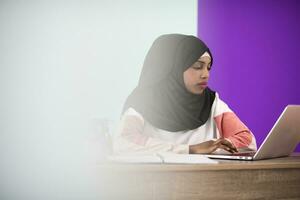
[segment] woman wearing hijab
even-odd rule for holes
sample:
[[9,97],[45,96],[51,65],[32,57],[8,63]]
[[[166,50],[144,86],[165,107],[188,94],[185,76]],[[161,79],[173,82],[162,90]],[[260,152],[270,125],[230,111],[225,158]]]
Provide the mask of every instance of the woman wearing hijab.
[[220,99],[218,94],[207,87],[211,67],[213,63],[213,57],[208,47],[198,37],[178,34],[163,35],[156,39],[150,49],[145,59],[138,85],[128,97],[124,105],[120,125],[117,132],[117,136],[114,141],[114,152],[119,154],[126,153],[136,153],[149,154],[157,152],[192,153],[211,153],[219,149],[223,149],[230,152],[236,152],[238,148],[242,148],[246,147],[255,150],[256,146],[255,138],[251,131],[247,128],[227,105]]

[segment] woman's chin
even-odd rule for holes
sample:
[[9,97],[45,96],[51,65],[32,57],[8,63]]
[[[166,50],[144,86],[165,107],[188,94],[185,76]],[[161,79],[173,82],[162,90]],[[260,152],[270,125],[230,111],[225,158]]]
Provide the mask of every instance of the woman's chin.
[[191,92],[196,95],[200,95],[203,94],[204,90],[205,89],[201,90],[203,89],[200,90],[198,89]]

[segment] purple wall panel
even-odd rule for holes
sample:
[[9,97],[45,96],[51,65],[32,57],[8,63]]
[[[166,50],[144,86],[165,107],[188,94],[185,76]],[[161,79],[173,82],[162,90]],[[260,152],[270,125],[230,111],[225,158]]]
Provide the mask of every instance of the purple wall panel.
[[[264,0],[260,1],[246,0],[242,1],[238,0],[198,0],[198,36],[205,41],[210,48],[214,57],[213,69],[211,72],[210,87],[219,92],[221,98],[230,106],[252,131],[256,137],[259,146],[284,108],[288,104],[300,104],[300,11],[300,1],[294,0],[281,1],[279,0]],[[300,152],[300,144],[296,150]]]

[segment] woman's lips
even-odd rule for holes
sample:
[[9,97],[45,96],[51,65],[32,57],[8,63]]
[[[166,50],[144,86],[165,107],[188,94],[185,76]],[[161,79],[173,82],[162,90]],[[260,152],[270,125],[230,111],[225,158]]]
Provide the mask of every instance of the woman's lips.
[[207,82],[202,82],[200,83],[199,83],[196,85],[202,88],[206,88],[208,84]]

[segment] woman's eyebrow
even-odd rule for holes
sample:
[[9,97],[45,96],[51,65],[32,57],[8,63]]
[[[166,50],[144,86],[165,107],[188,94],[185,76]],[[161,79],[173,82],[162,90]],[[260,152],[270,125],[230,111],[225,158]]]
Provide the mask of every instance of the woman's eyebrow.
[[[199,60],[195,61],[197,62],[201,62],[200,63],[206,64],[206,62]],[[210,64],[212,62],[210,61],[208,64]]]

